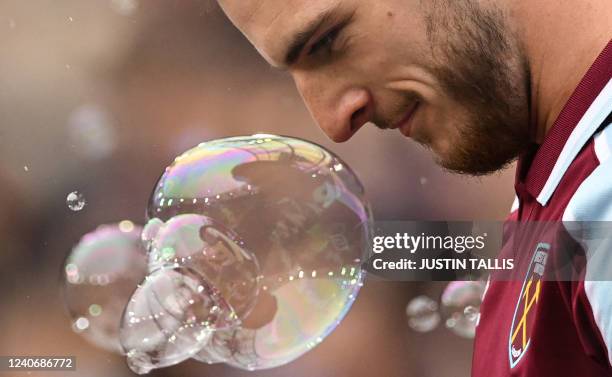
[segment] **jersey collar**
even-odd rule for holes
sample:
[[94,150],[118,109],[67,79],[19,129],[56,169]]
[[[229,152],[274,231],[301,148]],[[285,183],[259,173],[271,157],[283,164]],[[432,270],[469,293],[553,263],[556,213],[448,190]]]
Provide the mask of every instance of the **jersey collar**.
[[612,39],[597,58],[589,69],[576,88],[545,137],[543,142],[534,153],[528,153],[519,158],[516,183],[517,192],[525,190],[539,202],[542,206],[546,205],[573,160],[610,113],[612,109]]

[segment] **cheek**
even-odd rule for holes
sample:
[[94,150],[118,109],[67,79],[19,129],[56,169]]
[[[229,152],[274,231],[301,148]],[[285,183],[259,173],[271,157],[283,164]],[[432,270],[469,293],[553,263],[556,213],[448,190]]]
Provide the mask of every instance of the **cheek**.
[[377,82],[379,82],[387,64],[385,52],[384,48],[371,39],[370,35],[353,35],[349,36],[347,44],[334,60],[330,67],[333,66],[333,74],[336,78],[341,77],[350,77],[352,82],[357,84],[369,86]]
[[400,4],[396,4],[391,12],[393,16],[387,16],[380,27],[381,33],[374,33],[378,41],[388,50],[392,51],[400,63],[426,66],[430,65],[432,58],[432,50],[427,35],[427,26],[425,20],[425,13],[420,7],[411,1],[401,0]]
[[381,126],[386,125],[390,126],[392,124],[386,124],[389,122],[393,122],[399,120],[403,115],[412,100],[407,92],[389,90],[385,88],[373,86],[371,90],[375,102],[376,116],[375,123],[379,122]]
[[472,118],[468,109],[461,104],[453,100],[446,97],[440,97],[436,103],[427,103],[421,108],[418,121],[423,126],[419,128],[421,135],[417,135],[428,141],[436,152],[443,154],[454,144],[462,142],[461,138],[461,130],[465,129]]

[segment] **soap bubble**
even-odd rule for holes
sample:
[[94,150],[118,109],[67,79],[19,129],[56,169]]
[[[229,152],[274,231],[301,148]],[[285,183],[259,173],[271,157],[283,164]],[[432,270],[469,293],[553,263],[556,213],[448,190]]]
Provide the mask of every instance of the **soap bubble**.
[[480,305],[485,288],[485,283],[481,281],[455,281],[448,284],[441,296],[441,305],[443,314],[445,318],[446,327],[456,334],[466,338],[474,338],[478,318]]
[[432,299],[426,296],[417,296],[410,301],[406,308],[406,313],[408,317],[408,325],[414,330],[418,332],[429,332],[436,328],[440,321],[440,315],[438,311],[438,304]]
[[114,11],[121,15],[125,16],[129,16],[133,14],[137,10],[138,6],[138,0],[111,0],[111,6]]
[[[370,233],[370,210],[365,200],[362,186],[350,168],[338,158],[321,147],[299,139],[269,135],[254,136],[229,138],[203,143],[180,156],[165,171],[152,193],[147,212],[152,228],[145,231],[144,240],[164,260],[164,243],[172,239],[171,233],[185,234],[186,244],[178,244],[182,254],[176,262],[171,258],[161,264],[177,263],[200,272],[211,286],[216,287],[225,302],[235,309],[241,323],[237,327],[214,331],[206,347],[195,358],[208,363],[222,362],[248,370],[268,368],[285,364],[299,357],[322,341],[339,323],[347,312],[359,291],[364,275],[360,265],[367,257],[367,243]],[[227,266],[228,276],[214,281],[213,258],[199,258],[194,264],[192,250],[207,250],[217,244],[230,256],[241,255],[247,260]],[[246,280],[247,286],[234,297],[225,297],[231,290],[225,286],[241,287]],[[212,233],[202,235],[198,230],[208,224]],[[257,284],[251,282],[258,269]]]
[[479,313],[479,309],[476,308],[476,307],[469,305],[470,306],[466,306],[464,310],[464,314],[466,318],[467,319],[472,322],[475,322]]
[[91,159],[101,159],[109,156],[114,152],[117,147],[117,132],[113,127],[112,122],[108,113],[105,109],[96,104],[84,104],[74,109],[71,113],[68,120],[68,130],[71,143],[79,154],[83,157]]
[[121,323],[120,341],[127,358],[128,366],[135,372],[139,374],[147,373],[153,369],[173,365],[186,360],[202,348],[209,339],[213,329],[223,329],[235,326],[235,314],[213,287],[209,286],[202,276],[194,270],[184,267],[159,269],[148,275],[135,291],[125,309]]
[[77,191],[73,191],[68,194],[66,198],[66,202],[68,207],[73,211],[78,211],[82,210],[85,206],[86,205],[86,201],[84,197],[81,193]]
[[244,318],[250,313],[258,293],[258,286],[259,266],[254,255],[245,249],[241,240],[231,232],[207,217],[194,214],[176,215],[165,223],[156,218],[149,220],[143,232],[143,239],[149,247],[149,271],[154,271],[164,266],[189,266],[205,277],[206,281],[219,291],[222,296],[239,318]]
[[84,235],[68,256],[65,262],[62,277],[62,284],[65,302],[69,313],[73,321],[73,329],[95,345],[107,350],[122,353],[118,338],[121,316],[134,290],[147,273],[146,255],[140,241],[141,228],[134,225],[130,231],[121,230],[119,225],[101,225],[94,231]]

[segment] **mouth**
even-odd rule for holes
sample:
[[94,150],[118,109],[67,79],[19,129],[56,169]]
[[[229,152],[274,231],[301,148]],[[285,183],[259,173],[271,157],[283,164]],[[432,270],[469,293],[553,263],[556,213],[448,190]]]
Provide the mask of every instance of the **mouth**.
[[412,120],[414,117],[414,115],[419,107],[420,103],[419,101],[416,101],[408,110],[399,122],[397,122],[391,129],[399,129],[404,136],[409,137],[412,129]]

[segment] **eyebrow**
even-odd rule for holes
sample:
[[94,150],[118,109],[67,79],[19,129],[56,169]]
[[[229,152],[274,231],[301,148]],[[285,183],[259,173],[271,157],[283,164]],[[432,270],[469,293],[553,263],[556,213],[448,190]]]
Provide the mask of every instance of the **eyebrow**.
[[287,51],[283,60],[285,66],[290,66],[295,62],[306,45],[313,36],[319,30],[321,26],[328,22],[332,17],[338,7],[334,7],[321,12],[315,19],[308,23],[291,38],[291,42],[288,45]]

